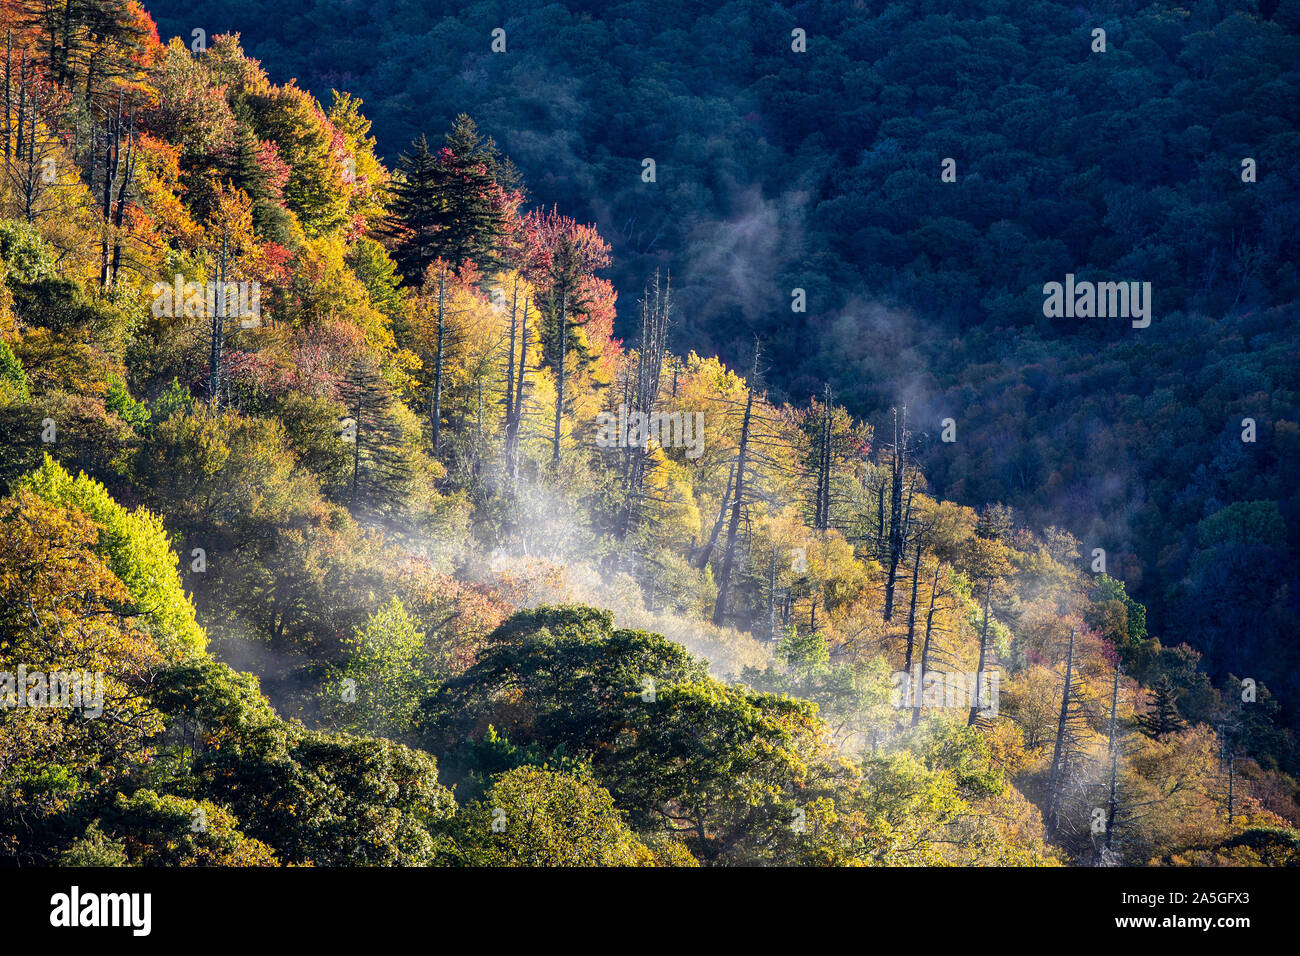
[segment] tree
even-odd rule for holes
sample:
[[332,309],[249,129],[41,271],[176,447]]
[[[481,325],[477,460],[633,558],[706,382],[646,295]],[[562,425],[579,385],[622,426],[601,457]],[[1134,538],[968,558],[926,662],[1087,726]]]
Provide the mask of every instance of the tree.
[[[656,270],[651,286],[647,286],[641,305],[641,329],[639,346],[635,353],[635,365],[624,369],[621,410],[613,413],[632,421],[632,416],[641,416],[643,421],[650,421],[659,405],[661,382],[667,349],[666,338],[671,316],[671,285],[664,283]],[[618,534],[625,540],[633,533],[639,522],[644,503],[646,472],[652,461],[650,444],[647,440],[644,444],[628,443],[621,453],[624,502],[618,524]]]
[[1150,696],[1149,709],[1138,717],[1138,723],[1143,732],[1154,739],[1160,740],[1167,735],[1178,733],[1184,729],[1186,724],[1178,709],[1177,702],[1178,691],[1169,675],[1162,675],[1154,687],[1148,691]]
[[[538,352],[540,343],[535,320],[530,330],[530,316],[537,316],[532,300],[532,289],[519,272],[511,270],[511,312],[504,403],[506,407],[504,453],[507,477],[514,483],[518,480],[521,441],[524,431],[529,371],[536,371],[539,366]],[[520,300],[521,286],[523,291],[522,304]],[[514,347],[517,341],[518,353]]]
[[680,646],[654,633],[614,629],[610,613],[583,607],[544,607],[516,614],[492,634],[474,666],[441,687],[428,706],[428,744],[443,753],[495,726],[520,748],[536,744],[544,754],[557,752],[590,763],[596,780],[610,791],[638,833],[654,832],[685,839],[692,854],[705,863],[748,863],[797,859],[808,850],[803,832],[790,825],[801,808],[815,821],[818,811],[806,809],[822,798],[831,799],[843,770],[819,743],[823,729],[810,704],[775,695],[757,694],[710,679],[704,667]]
[[279,149],[273,141],[260,139],[249,120],[241,118],[237,125],[225,172],[231,185],[247,194],[252,203],[252,223],[258,237],[264,242],[274,242],[289,248],[296,246],[301,233],[294,218],[285,205],[284,192],[290,176],[290,167],[280,156]]
[[590,771],[557,772],[543,768],[526,766],[507,771],[498,777],[481,800],[463,809],[457,816],[455,827],[458,861],[475,866],[608,866],[649,865],[654,857],[625,824],[611,794],[592,779]]
[[541,292],[539,303],[545,320],[543,356],[555,375],[556,387],[552,441],[552,463],[559,464],[562,454],[562,420],[566,405],[566,386],[569,381],[569,356],[576,346],[580,361],[588,361],[581,344],[571,333],[585,323],[575,320],[593,303],[592,272],[609,264],[609,247],[592,225],[583,226],[554,210],[531,213],[525,220],[528,267],[526,273]]
[[210,660],[171,669],[160,675],[151,697],[157,707],[168,715],[173,741],[185,763],[187,782],[195,796],[232,810],[245,834],[270,846],[283,862],[325,865],[431,865],[444,859],[449,844],[441,831],[456,811],[452,794],[438,783],[436,762],[430,755],[385,740],[308,731],[299,724],[280,720],[260,692],[256,680]]
[[383,378],[373,359],[364,355],[356,359],[341,386],[341,396],[350,418],[350,423],[345,419],[343,437],[352,444],[352,464],[347,501],[353,509],[367,510],[382,509],[393,504],[393,497],[410,475],[410,460],[405,448],[405,436],[395,416],[396,399],[391,386]]
[[77,508],[97,525],[99,532],[95,549],[130,593],[133,612],[160,649],[175,659],[203,651],[207,635],[196,621],[193,602],[185,592],[178,571],[178,558],[160,517],[142,506],[130,512],[113,500],[103,485],[82,473],[75,479],[47,454],[41,467],[18,483],[52,504]]
[[390,190],[389,214],[384,226],[391,241],[390,252],[399,270],[409,283],[419,283],[428,267],[440,255],[439,232],[438,164],[436,157],[430,152],[426,138],[422,134],[401,157]]
[[437,155],[438,239],[441,255],[458,267],[471,261],[485,272],[498,261],[498,249],[520,197],[510,193],[516,189],[519,177],[510,161],[502,157],[491,139],[484,139],[472,119],[462,112],[456,119],[451,130],[445,137],[446,147]]
[[58,188],[68,183],[67,170],[71,165],[57,134],[69,101],[67,93],[29,58],[25,49],[20,51],[15,70],[12,51],[7,46],[5,67],[4,184],[10,204],[9,215],[21,216],[26,222],[44,224],[64,203]]
[[396,263],[409,282],[418,282],[433,261],[442,258],[458,269],[470,261],[484,271],[498,262],[498,251],[520,198],[513,191],[517,176],[508,160],[502,159],[491,140],[483,140],[472,120],[462,113],[446,137],[446,146],[433,152],[424,135],[413,141],[408,152],[402,155],[391,189],[392,196],[386,226]]
[[[0,665],[0,756],[0,854],[23,863],[50,863],[60,847],[86,828],[86,807],[134,773],[144,773],[151,757],[150,742],[163,727],[162,715],[145,698],[155,672],[165,661],[152,640],[130,618],[131,595],[95,550],[99,530],[79,509],[48,503],[24,488],[0,501]],[[26,705],[21,707],[17,682],[24,674]]]
[[349,207],[356,180],[349,172],[345,137],[326,117],[318,102],[308,93],[293,84],[249,95],[248,102],[258,123],[256,131],[258,138],[275,142],[277,155],[290,170],[283,188],[284,204],[297,218],[308,238],[318,238],[345,228],[349,223]]
[[[223,808],[207,801],[200,801],[143,789],[127,797],[120,794],[93,827],[105,836],[116,836],[124,850],[126,865],[147,866],[274,866],[279,862],[270,846],[242,834],[235,817]],[[71,856],[83,852],[84,838],[68,851]]]
[[[253,309],[251,291],[246,298],[237,291],[236,276],[248,276],[256,251],[251,198],[241,190],[218,184],[213,195],[213,212],[208,226],[216,238],[211,252],[216,266],[215,286],[198,301],[186,298],[184,302],[172,302],[176,314],[193,315],[206,324],[209,349],[207,381],[209,408],[213,413],[221,407],[224,388],[226,401],[230,400],[230,384],[227,365],[227,343],[253,318],[247,314]],[[259,293],[257,309],[261,310]]]
[[[969,540],[964,558],[970,574],[982,592],[982,619],[977,669],[976,674],[977,686],[982,687],[983,677],[990,650],[988,639],[991,601],[996,588],[1000,588],[1013,570],[1007,556],[1011,551],[996,538],[979,535]],[[967,722],[973,726],[979,718],[980,705],[978,701],[972,703]]]
[[398,597],[391,597],[388,603],[375,612],[347,643],[344,663],[335,669],[321,695],[328,713],[333,715],[337,725],[351,732],[369,734],[400,740],[410,734],[417,705],[430,688],[432,675],[428,671],[425,636]]
[[[729,610],[729,595],[735,558],[735,549],[741,516],[741,510],[746,488],[745,484],[750,431],[754,400],[754,393],[751,387],[747,395],[741,428],[730,507],[731,513],[719,579],[719,587],[713,615],[713,624],[720,625],[724,622]],[[757,348],[754,361],[757,365]]]
[[[115,109],[105,109],[102,142],[103,155],[100,208],[102,223],[100,285],[103,290],[112,288],[121,264],[123,243],[123,227],[127,204],[135,185],[139,151],[136,143],[134,110],[123,116],[124,96],[119,94]],[[92,147],[90,161],[90,179],[93,186],[97,165],[95,161],[96,153]]]
[[1048,803],[1046,822],[1049,833],[1054,833],[1061,829],[1065,781],[1071,769],[1072,762],[1079,756],[1078,739],[1073,730],[1073,723],[1080,719],[1076,683],[1078,679],[1076,672],[1076,627],[1070,626],[1058,720],[1048,784]]

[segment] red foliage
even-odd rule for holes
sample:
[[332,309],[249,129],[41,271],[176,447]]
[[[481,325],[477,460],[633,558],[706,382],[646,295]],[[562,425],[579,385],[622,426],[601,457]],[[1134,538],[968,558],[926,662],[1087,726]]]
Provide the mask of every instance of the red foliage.
[[293,348],[293,367],[286,379],[292,387],[312,397],[338,400],[339,384],[354,358],[366,350],[364,332],[354,325],[344,322],[323,322],[314,324],[299,337]]
[[553,206],[550,211],[544,210],[530,212],[525,216],[523,233],[524,271],[531,281],[545,285],[566,280],[576,282],[581,276],[610,265],[610,247],[599,234],[594,224],[581,225],[572,218],[560,215]]

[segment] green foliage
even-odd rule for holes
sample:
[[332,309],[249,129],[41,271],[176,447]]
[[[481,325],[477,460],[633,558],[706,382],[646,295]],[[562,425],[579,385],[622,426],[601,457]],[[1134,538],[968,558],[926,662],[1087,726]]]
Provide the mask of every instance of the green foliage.
[[366,288],[371,302],[377,309],[390,316],[396,315],[402,306],[402,296],[398,289],[400,282],[396,264],[380,243],[367,237],[362,237],[349,247],[345,261],[356,276]]
[[819,670],[829,663],[830,656],[829,645],[824,635],[819,632],[801,632],[792,625],[778,644],[776,653],[779,660],[797,671],[804,672]]
[[143,433],[147,428],[152,414],[145,403],[135,400],[130,394],[124,380],[114,375],[109,380],[109,388],[105,401],[106,408],[114,413],[138,433]]
[[455,811],[451,794],[438,783],[436,762],[430,755],[383,740],[309,731],[298,724],[282,722],[262,698],[252,678],[235,674],[224,665],[208,662],[174,670],[162,677],[154,699],[173,721],[195,729],[206,745],[193,755],[188,786],[194,796],[231,808],[247,834],[270,845],[284,862],[326,865],[430,865],[448,848],[441,829]]
[[1198,546],[1208,548],[1231,543],[1250,543],[1276,547],[1284,545],[1287,537],[1287,528],[1276,503],[1271,500],[1233,503],[1198,523],[1196,533]]
[[472,737],[441,760],[440,767],[449,779],[455,781],[457,797],[464,804],[479,798],[489,785],[493,777],[522,766],[532,766],[567,771],[581,765],[565,755],[563,745],[548,754],[535,742],[523,748],[515,745],[489,725],[482,737]]
[[178,379],[174,378],[153,402],[151,415],[158,421],[163,421],[176,414],[185,415],[193,412],[195,403],[193,397],[188,388],[182,385]]
[[[576,606],[544,607],[517,613],[493,633],[473,667],[441,687],[426,707],[426,728],[435,753],[451,750],[478,728],[480,733],[490,724],[502,729],[516,745],[537,743],[547,749],[562,745],[574,755],[602,740],[612,742],[626,716],[626,708],[641,695],[648,679],[656,684],[704,679],[708,671],[681,647],[654,633],[613,629],[611,612]],[[527,702],[527,708],[517,706],[520,698]]]
[[29,396],[29,388],[28,379],[20,361],[14,354],[8,343],[0,339],[0,397],[12,400],[26,401]]
[[289,166],[290,174],[283,188],[284,203],[297,217],[307,235],[314,238],[337,230],[347,222],[349,189],[345,184],[344,158],[334,142],[337,133],[309,94],[290,84],[264,96],[253,96],[249,100],[258,136],[276,142],[280,158]]
[[413,141],[407,154],[402,155],[393,185],[387,231],[393,243],[393,258],[409,282],[417,285],[429,265],[439,258],[458,268],[471,261],[484,270],[496,262],[497,247],[507,227],[505,202],[498,180],[506,166],[491,140],[483,140],[471,118],[461,113],[446,138],[446,147],[432,151],[423,135]]
[[1129,596],[1124,582],[1103,574],[1097,577],[1092,599],[1094,603],[1088,612],[1090,624],[1110,639],[1122,657],[1126,665],[1132,665],[1138,651],[1147,640],[1146,611],[1144,606]]
[[175,659],[201,652],[206,644],[206,634],[195,618],[194,604],[185,591],[178,572],[178,559],[161,519],[143,506],[130,512],[115,502],[103,485],[82,473],[75,479],[47,454],[42,466],[19,483],[51,503],[76,506],[101,528],[97,549],[126,587],[135,605],[134,612],[165,654]]
[[[278,862],[273,851],[264,844],[241,833],[233,815],[215,804],[158,793],[147,789],[138,791],[128,798],[119,794],[113,806],[105,811],[98,825],[124,843],[129,864],[144,866],[272,866]],[[98,856],[102,859],[113,855],[112,845],[105,846],[98,837],[88,832],[88,836],[72,846],[69,852],[70,857]]]
[[34,225],[23,221],[5,220],[0,223],[0,257],[8,268],[8,277],[26,282],[53,277],[55,272],[53,251]]
[[476,665],[441,688],[431,703],[433,742],[443,752],[481,726],[501,727],[512,741],[546,750],[562,747],[565,753],[590,762],[597,780],[609,789],[638,831],[681,836],[695,857],[710,862],[754,862],[766,854],[794,860],[801,851],[800,833],[790,827],[798,799],[817,799],[839,772],[830,761],[814,772],[808,763],[823,761],[814,707],[806,702],[745,691],[716,682],[680,647],[655,634],[612,629],[608,614],[583,608],[543,608],[515,615],[493,635]]
[[129,865],[125,843],[105,834],[97,823],[93,823],[82,837],[75,841],[59,858],[59,865],[65,867],[116,867]]
[[430,689],[433,677],[425,644],[425,635],[398,598],[394,597],[369,618],[364,627],[357,629],[344,650],[344,662],[334,670],[322,694],[322,703],[338,727],[354,733],[363,733],[403,740],[412,730],[417,706]]
[[462,809],[455,823],[458,862],[474,866],[607,866],[648,865],[652,856],[625,824],[611,794],[583,770],[564,773],[524,765],[499,775],[481,800]]

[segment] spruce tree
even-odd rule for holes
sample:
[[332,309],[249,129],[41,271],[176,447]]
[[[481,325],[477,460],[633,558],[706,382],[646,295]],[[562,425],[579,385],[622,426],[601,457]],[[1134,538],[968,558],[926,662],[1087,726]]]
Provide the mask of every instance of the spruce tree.
[[461,114],[441,150],[431,151],[424,136],[413,142],[411,151],[401,157],[387,227],[393,246],[392,255],[409,282],[418,282],[430,263],[442,257],[456,269],[471,261],[485,271],[498,262],[498,250],[507,227],[504,190],[512,189],[519,176],[510,162],[502,157],[491,139],[483,140],[471,118]]
[[1142,731],[1154,739],[1160,739],[1168,734],[1180,732],[1186,727],[1185,721],[1178,710],[1176,702],[1176,689],[1169,676],[1162,676],[1151,692],[1151,710],[1137,718]]
[[400,157],[398,173],[393,182],[389,216],[385,227],[391,240],[391,256],[408,282],[418,284],[426,268],[439,256],[439,209],[438,186],[439,173],[437,160],[430,151],[425,136],[413,141],[410,152]]
[[391,385],[383,378],[372,359],[358,358],[353,363],[341,386],[341,396],[353,425],[344,428],[343,439],[353,443],[351,469],[347,495],[348,504],[354,511],[377,512],[400,503],[400,492],[410,473],[410,460],[405,448],[405,438],[394,414],[396,402]]

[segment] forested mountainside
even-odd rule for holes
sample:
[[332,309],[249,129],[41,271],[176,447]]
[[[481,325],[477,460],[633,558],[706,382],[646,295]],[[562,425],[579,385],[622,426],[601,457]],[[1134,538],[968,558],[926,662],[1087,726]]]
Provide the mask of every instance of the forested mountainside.
[[[130,0],[12,1],[1,6],[6,40],[0,307],[0,857],[9,865],[897,865],[1294,864],[1300,859],[1295,740],[1273,688],[1286,685],[1295,509],[1280,468],[1288,430],[1261,410],[1259,442],[1229,451],[1171,433],[1165,455],[1227,461],[1204,485],[1217,504],[1198,513],[1176,487],[1145,486],[1155,508],[1195,527],[1169,607],[1210,628],[1222,574],[1252,596],[1233,650],[1154,627],[1124,581],[1133,564],[1053,522],[1033,523],[992,496],[975,507],[946,498],[930,480],[941,445],[970,454],[963,412],[954,444],[902,393],[886,418],[854,416],[832,387],[796,398],[790,340],[759,327],[736,332],[721,358],[694,336],[717,311],[698,293],[704,279],[611,244],[589,210],[620,195],[589,179],[579,201],[536,202],[546,183],[460,111],[455,84],[424,99],[447,119],[395,157],[382,158],[363,101],[341,88],[319,97],[246,55],[237,36],[217,31],[162,42],[147,12]],[[1280,303],[1228,321],[1237,347],[1195,356],[1215,382],[1188,379],[1174,357],[1162,375],[1237,416],[1234,381],[1285,374]],[[1064,337],[1059,367],[1026,365],[1004,400],[1045,392],[1103,373]],[[1165,398],[1113,398],[1154,432],[1195,410]],[[1096,464],[1109,431],[1078,422],[1087,445],[1052,450],[1083,468]],[[1265,18],[1232,15],[1280,45],[1292,35]],[[964,475],[963,498],[980,492],[982,466],[968,456]],[[464,59],[424,48],[432,76]],[[1178,330],[1145,329],[1195,345],[1192,318]],[[569,14],[553,6],[535,15],[561,29]],[[905,371],[922,353],[884,350]],[[1136,332],[1098,349],[1138,349]],[[1074,473],[1052,492],[1082,494]],[[1233,475],[1261,482],[1238,496]]]
[[[916,452],[935,493],[974,507],[1003,501],[1030,527],[1065,527],[1107,560],[1162,632],[1197,648],[1215,681],[1246,671],[1267,678],[1279,695],[1288,727],[1300,730],[1300,650],[1294,624],[1300,587],[1300,498],[1291,476],[1300,468],[1297,279],[1300,185],[1292,172],[1300,97],[1300,4],[1293,0],[1221,0],[1182,5],[1158,2],[766,2],[460,3],[396,0],[378,6],[314,0],[278,4],[274,18],[255,0],[152,4],[168,36],[233,29],[268,69],[327,98],[334,87],[362,97],[390,165],[417,135],[445,130],[465,111],[498,141],[523,173],[534,201],[596,224],[613,248],[608,277],[628,301],[656,269],[671,273],[678,307],[673,341],[746,369],[755,334],[768,344],[766,385],[776,400],[804,403],[827,383],[852,414],[887,427],[891,406],[907,402],[916,431],[937,438],[944,418],[955,419],[958,441],[926,443]],[[1043,316],[1042,285],[1065,278],[1151,281],[1155,303],[1150,325]],[[1277,506],[1276,535],[1253,536],[1233,515]],[[616,333],[635,342],[637,312],[624,308]],[[1258,442],[1242,445],[1243,418],[1256,422]],[[791,313],[792,289],[804,289],[806,312]],[[655,183],[642,182],[643,159],[655,159]],[[793,29],[804,30],[806,53],[792,52]],[[955,161],[953,182],[938,180],[944,159]]]

